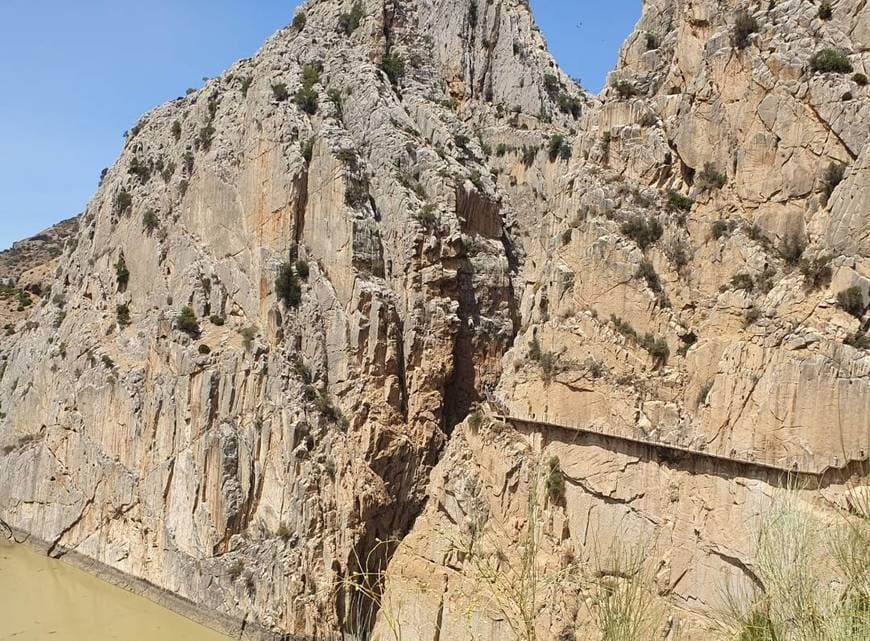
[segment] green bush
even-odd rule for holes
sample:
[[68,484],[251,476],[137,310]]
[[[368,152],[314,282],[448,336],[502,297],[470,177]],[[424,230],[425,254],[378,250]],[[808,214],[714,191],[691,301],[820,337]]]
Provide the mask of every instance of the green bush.
[[622,224],[620,230],[622,234],[635,241],[640,248],[644,250],[659,240],[663,233],[663,228],[660,222],[653,218],[644,218],[640,216],[636,216]]
[[844,343],[857,349],[861,349],[865,350],[870,349],[870,334],[859,332],[849,335],[844,341]]
[[543,82],[544,90],[553,101],[558,96],[561,89],[561,84],[556,75],[548,73],[544,75]]
[[818,13],[818,17],[823,20],[830,20],[832,17],[832,7],[831,0],[822,0],[821,4],[820,4]]
[[662,287],[661,282],[651,262],[647,260],[642,260],[636,273],[636,277],[644,280],[652,291],[658,293],[662,291]]
[[690,198],[676,191],[670,190],[668,195],[668,205],[673,210],[690,211],[695,202]]
[[695,184],[701,191],[707,191],[715,189],[721,189],[726,183],[726,176],[720,172],[714,163],[708,161],[696,177]]
[[159,225],[159,221],[157,216],[154,210],[148,210],[143,217],[143,227],[146,233],[150,235]]
[[298,307],[301,301],[301,288],[297,277],[292,267],[289,263],[284,263],[279,268],[278,275],[276,281],[276,291],[279,299],[282,300],[287,307],[294,308]]
[[295,270],[297,275],[301,280],[306,281],[308,278],[310,273],[309,264],[304,260],[300,259],[295,262]]
[[211,348],[206,344],[204,343],[199,345],[198,349],[198,353],[202,355],[207,355],[211,353]]
[[862,290],[858,286],[853,286],[839,292],[837,296],[837,303],[840,308],[857,318],[861,318],[865,309]]
[[118,324],[121,328],[125,328],[130,325],[131,322],[129,306],[126,304],[121,304],[116,306],[116,315]]
[[619,97],[624,99],[633,97],[638,95],[638,91],[634,85],[630,82],[624,80],[617,82],[615,88],[617,93]]
[[836,49],[826,48],[814,54],[810,60],[810,64],[812,72],[829,73],[849,73],[854,70],[848,58],[844,52]]
[[242,78],[240,84],[240,90],[243,97],[246,97],[251,86],[253,82],[253,77],[249,76],[245,76],[247,77]]
[[540,148],[533,146],[524,146],[522,152],[522,162],[526,167],[530,167],[534,162],[536,158]]
[[826,169],[822,181],[822,192],[826,204],[835,189],[842,181],[845,173],[845,165],[841,163],[831,162]]
[[614,324],[616,331],[628,339],[633,341],[637,341],[638,337],[636,330],[632,326],[631,324],[614,315],[611,315],[611,322]]
[[496,156],[501,157],[505,156],[508,151],[508,145],[504,143],[499,143],[496,148]]
[[200,333],[200,328],[194,310],[189,306],[184,306],[181,311],[181,312],[176,318],[176,328],[192,337],[197,337]]
[[659,44],[658,39],[655,35],[651,34],[646,34],[645,40],[646,44],[646,49],[649,51],[654,50],[659,48]]
[[116,195],[115,200],[115,213],[118,215],[125,213],[132,205],[132,196],[127,192],[126,188],[122,187]]
[[381,64],[381,69],[387,76],[391,83],[395,86],[399,84],[405,75],[405,63],[400,57],[394,54],[385,55]]
[[273,96],[277,102],[284,102],[289,96],[289,92],[286,83],[277,83],[272,85]]
[[549,160],[553,162],[560,157],[564,160],[570,159],[572,153],[570,143],[567,142],[563,136],[559,134],[555,134],[550,138],[548,146]]
[[205,151],[209,151],[211,147],[216,131],[214,126],[210,123],[202,126],[194,140],[195,149],[201,149]]
[[575,119],[579,118],[582,112],[582,102],[579,98],[572,96],[565,92],[559,94],[557,101],[557,106],[562,113],[569,114]]
[[347,35],[349,35],[355,31],[359,26],[361,21],[364,16],[364,10],[361,2],[357,1],[354,4],[350,12],[340,14],[338,22],[338,31]]
[[807,289],[811,290],[817,290],[830,284],[832,277],[832,269],[830,265],[831,258],[827,255],[812,259],[802,259],[800,262],[800,270],[804,278]]
[[294,16],[292,27],[298,31],[303,30],[307,22],[307,17],[305,12],[301,11]]
[[318,109],[318,93],[312,87],[301,87],[294,95],[294,102],[302,111],[311,115],[315,114]]
[[565,482],[564,473],[562,472],[560,462],[556,456],[550,458],[547,465],[546,488],[547,494],[552,502],[560,502],[564,500],[565,492]]
[[287,524],[281,523],[276,532],[276,536],[286,542],[292,537],[292,533]]
[[799,265],[805,248],[805,244],[801,236],[796,233],[792,233],[785,236],[780,246],[779,252],[789,267],[794,267]]
[[225,320],[223,317],[216,315],[211,315],[209,320],[213,325],[217,326],[221,326],[225,325]]
[[730,283],[732,288],[736,290],[752,291],[755,285],[753,277],[749,274],[745,273],[738,273],[732,277]]
[[670,350],[667,341],[662,337],[654,337],[651,333],[647,333],[639,342],[640,346],[648,352],[653,359],[654,365],[658,367],[666,365],[670,355]]
[[130,273],[125,261],[123,254],[121,254],[115,265],[116,275],[116,279],[119,289],[123,291],[127,286],[129,282]]
[[868,77],[863,73],[857,72],[852,77],[853,82],[854,82],[860,86],[866,86],[868,83]]
[[745,48],[749,43],[749,36],[754,33],[758,32],[760,28],[759,24],[756,19],[745,11],[739,11],[735,17],[735,21],[732,33],[732,42],[735,47],[739,49]]

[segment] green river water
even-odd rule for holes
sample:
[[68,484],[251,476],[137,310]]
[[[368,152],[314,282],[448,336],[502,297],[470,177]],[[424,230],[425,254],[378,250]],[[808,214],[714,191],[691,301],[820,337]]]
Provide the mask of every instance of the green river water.
[[228,641],[226,637],[201,626],[144,598],[102,581],[76,568],[36,553],[26,547],[9,543],[0,536],[0,640],[31,641]]

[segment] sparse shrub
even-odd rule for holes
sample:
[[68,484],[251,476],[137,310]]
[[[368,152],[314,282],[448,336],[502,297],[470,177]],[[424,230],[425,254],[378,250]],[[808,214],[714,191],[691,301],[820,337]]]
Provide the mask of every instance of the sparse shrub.
[[143,227],[147,234],[151,234],[159,225],[159,221],[156,214],[153,210],[148,210],[143,217]]
[[364,16],[364,10],[361,2],[355,2],[350,12],[340,14],[338,22],[338,31],[347,35],[349,35],[355,31],[359,26],[361,21]]
[[658,49],[659,45],[658,39],[655,35],[651,34],[646,34],[645,40],[646,44],[646,49],[649,51],[653,50]]
[[394,54],[388,54],[384,56],[381,64],[381,68],[391,83],[396,87],[404,77],[405,73],[405,63],[400,57]]
[[208,355],[211,353],[211,349],[207,344],[203,343],[199,345],[198,349],[198,353],[201,355]]
[[176,119],[171,126],[171,134],[176,142],[179,142],[182,132],[182,127],[181,123]]
[[640,216],[636,216],[622,224],[620,229],[621,233],[636,242],[639,247],[644,250],[659,240],[663,233],[663,227],[659,221],[653,218],[644,218]]
[[553,162],[560,157],[564,160],[570,159],[572,153],[570,145],[561,134],[555,134],[550,138],[548,146],[549,158],[551,162]]
[[176,328],[192,337],[197,337],[200,333],[200,329],[195,312],[191,306],[184,306],[176,318]]
[[436,206],[431,203],[426,203],[419,211],[416,216],[416,219],[425,227],[429,228],[434,226],[437,221],[437,218],[435,214],[436,210]]
[[243,346],[246,351],[250,352],[253,346],[253,342],[257,335],[257,329],[253,326],[248,326],[250,327],[243,328],[240,333],[242,337]]
[[563,501],[565,494],[565,480],[558,457],[555,456],[549,459],[547,466],[547,474],[545,483],[547,494],[551,501],[555,503]]
[[307,87],[303,86],[298,89],[294,96],[294,102],[302,111],[311,115],[315,114],[318,109],[318,93],[311,87]]
[[223,317],[216,315],[211,315],[209,320],[213,325],[217,326],[221,326],[225,325],[225,320]]
[[837,302],[839,307],[856,318],[861,318],[865,309],[863,294],[860,288],[856,286],[853,286],[841,291],[837,295]]
[[210,150],[216,131],[214,127],[211,123],[209,123],[200,128],[194,141],[195,149],[201,149],[206,152]]
[[796,233],[792,233],[784,237],[779,250],[781,255],[788,266],[793,267],[798,266],[805,249],[805,244],[801,236]]
[[849,335],[844,341],[845,344],[855,348],[865,350],[870,349],[870,335],[861,332],[857,332]]
[[843,180],[846,168],[844,164],[835,162],[831,162],[826,169],[822,181],[823,188],[822,190],[824,202],[827,203],[834,190]]
[[695,184],[700,191],[709,191],[715,189],[721,189],[726,183],[726,179],[725,175],[721,173],[713,162],[708,161],[696,177]]
[[472,433],[477,434],[483,422],[483,417],[481,411],[474,411],[469,414],[468,419],[468,425],[472,432]]
[[294,308],[298,307],[301,301],[301,288],[297,277],[292,267],[289,263],[285,263],[280,266],[276,282],[276,291],[279,299],[282,300],[287,307]]
[[287,87],[286,83],[281,82],[272,85],[272,90],[274,99],[279,102],[283,102],[287,100],[289,96],[289,91]]
[[561,84],[556,75],[550,73],[546,73],[543,79],[543,86],[546,93],[547,93],[551,100],[554,100],[558,95],[561,89]]
[[562,113],[569,114],[575,119],[579,118],[582,112],[582,102],[579,98],[572,96],[565,91],[558,96],[557,103],[558,108]]
[[295,262],[295,268],[296,274],[302,281],[307,281],[310,273],[310,269],[307,261],[300,259]]
[[617,94],[620,98],[625,99],[633,97],[638,95],[638,91],[634,85],[630,82],[623,80],[617,83],[615,87],[616,88]]
[[756,290],[764,294],[768,293],[773,289],[774,285],[773,279],[776,274],[775,270],[768,265],[761,274],[756,277]]
[[732,40],[733,46],[739,49],[745,48],[749,43],[749,39],[750,35],[759,31],[760,26],[757,20],[751,15],[745,11],[739,11],[735,17],[735,21],[732,33]]
[[691,258],[691,254],[689,246],[685,241],[678,239],[673,239],[668,245],[666,249],[666,254],[675,267],[679,271],[689,264]]
[[121,328],[125,328],[130,325],[131,320],[129,306],[126,304],[121,304],[116,306],[116,311],[117,323]]
[[340,161],[346,164],[350,164],[356,162],[358,158],[357,153],[354,149],[350,148],[344,148],[339,150],[336,154],[336,158]]
[[641,347],[647,351],[653,359],[654,367],[660,367],[666,365],[670,355],[670,350],[667,341],[662,337],[654,337],[651,333],[647,333],[639,342]]
[[496,150],[496,155],[497,157],[501,157],[505,156],[508,151],[508,147],[506,143],[501,143],[497,145]]
[[668,193],[668,207],[673,210],[688,211],[692,208],[694,201],[690,198],[676,191],[672,190]]
[[813,72],[828,73],[851,73],[853,68],[845,52],[837,49],[825,48],[814,54],[810,60],[810,67]]
[[276,536],[286,542],[292,537],[292,533],[288,526],[284,523],[281,523],[276,532]]
[[748,327],[754,324],[759,320],[761,316],[761,312],[758,308],[754,307],[749,307],[744,314],[744,327]]
[[567,229],[562,232],[561,237],[562,246],[567,245],[571,242],[572,236],[572,229]]
[[852,81],[862,87],[868,85],[868,77],[863,73],[857,72],[852,77]]
[[616,330],[618,332],[626,338],[633,341],[638,341],[638,336],[636,331],[631,324],[614,315],[611,315],[611,322],[613,323]]
[[314,138],[313,136],[301,143],[301,154],[304,160],[310,163],[313,155]]
[[553,376],[557,374],[560,366],[559,361],[559,355],[550,351],[546,351],[542,353],[538,362],[541,368],[543,380],[548,383],[552,380]]
[[118,216],[124,213],[132,206],[132,196],[127,192],[126,188],[122,187],[115,197],[115,212]]
[[303,30],[307,22],[307,16],[305,12],[301,11],[294,16],[292,27],[298,31]]
[[822,0],[819,7],[818,13],[818,17],[823,20],[830,20],[833,14],[831,0]]
[[246,97],[251,86],[253,82],[253,77],[249,76],[245,76],[247,77],[242,78],[240,82],[240,90],[243,97]]
[[662,286],[659,277],[654,268],[653,264],[647,260],[642,260],[635,276],[644,280],[652,291],[659,293],[662,291]]
[[18,311],[22,311],[29,307],[33,304],[32,298],[30,296],[26,291],[22,290],[18,290],[17,295]]
[[530,167],[534,162],[538,154],[539,148],[534,146],[524,146],[522,152],[522,162],[526,167]]
[[812,259],[802,259],[800,262],[800,270],[805,280],[805,285],[808,290],[817,290],[830,284],[832,277],[832,269],[830,265],[831,258],[827,255]]
[[121,254],[118,259],[115,265],[116,275],[116,279],[119,290],[124,291],[129,283],[130,273],[125,261],[123,253]]
[[727,220],[716,220],[710,227],[710,235],[717,240],[718,240],[727,236],[731,233],[731,225],[729,225]]
[[750,274],[744,273],[738,273],[732,277],[730,283],[732,288],[736,290],[752,291],[754,287],[754,279]]

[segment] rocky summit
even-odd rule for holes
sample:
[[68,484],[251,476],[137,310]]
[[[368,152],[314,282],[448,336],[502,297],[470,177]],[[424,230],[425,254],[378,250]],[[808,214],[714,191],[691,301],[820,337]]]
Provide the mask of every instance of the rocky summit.
[[640,548],[663,615],[647,638],[709,640],[711,621],[729,582],[758,579],[756,526],[772,498],[795,491],[825,519],[870,481],[870,4],[862,0],[649,0],[601,96],[586,94],[552,60],[526,0],[310,0],[259,52],[198,89],[147,114],[128,132],[124,150],[56,256],[9,275],[1,293],[12,309],[0,343],[0,520],[56,556],[70,555],[178,597],[248,638],[365,638],[446,641],[633,639],[601,636],[597,586],[629,575],[599,568],[607,550]]

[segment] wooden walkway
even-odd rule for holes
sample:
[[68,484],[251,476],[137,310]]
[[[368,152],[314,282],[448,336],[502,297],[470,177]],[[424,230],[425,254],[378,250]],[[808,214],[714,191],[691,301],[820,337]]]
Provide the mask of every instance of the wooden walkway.
[[728,463],[770,472],[812,476],[820,478],[831,472],[843,472],[856,465],[866,464],[870,458],[865,451],[856,452],[851,456],[841,459],[835,456],[832,460],[816,461],[809,457],[787,463],[780,461],[763,461],[752,456],[726,455],[677,445],[658,440],[640,438],[627,436],[587,427],[568,426],[497,414],[493,414],[494,419],[517,427],[526,426],[534,431],[557,430],[597,436],[606,439],[612,439],[622,443],[652,448],[662,454],[676,456],[687,456],[712,462]]

